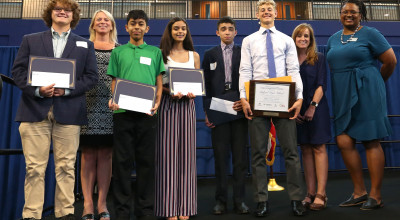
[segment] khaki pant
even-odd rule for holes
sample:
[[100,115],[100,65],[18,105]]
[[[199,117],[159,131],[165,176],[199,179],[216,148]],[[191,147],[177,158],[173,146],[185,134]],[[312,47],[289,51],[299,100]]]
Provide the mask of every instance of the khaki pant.
[[60,124],[55,121],[51,109],[46,119],[40,122],[22,122],[19,128],[26,164],[26,172],[24,189],[25,195],[25,202],[22,215],[23,218],[32,218],[41,219],[44,200],[44,177],[49,157],[50,141],[53,140],[53,150],[55,166],[56,187],[55,194],[55,217],[61,217],[75,212],[73,207],[74,199],[75,167],[76,155],[79,144],[80,126],[76,125],[66,125]]

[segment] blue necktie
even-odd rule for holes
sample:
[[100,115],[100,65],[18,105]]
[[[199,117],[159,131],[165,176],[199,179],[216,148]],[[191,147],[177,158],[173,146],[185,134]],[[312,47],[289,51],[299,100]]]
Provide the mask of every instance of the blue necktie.
[[267,48],[267,52],[268,68],[268,72],[269,78],[275,78],[276,76],[276,70],[274,56],[273,50],[273,46],[271,38],[271,30],[267,29],[266,31],[267,33],[266,44]]

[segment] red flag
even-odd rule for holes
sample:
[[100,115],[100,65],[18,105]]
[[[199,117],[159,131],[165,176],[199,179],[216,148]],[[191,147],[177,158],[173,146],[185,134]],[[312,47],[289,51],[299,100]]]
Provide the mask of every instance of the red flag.
[[266,160],[266,164],[270,166],[272,166],[274,162],[275,158],[276,139],[276,132],[275,127],[272,121],[271,122],[271,128],[269,134],[269,140],[270,140],[268,144],[268,150],[265,158]]

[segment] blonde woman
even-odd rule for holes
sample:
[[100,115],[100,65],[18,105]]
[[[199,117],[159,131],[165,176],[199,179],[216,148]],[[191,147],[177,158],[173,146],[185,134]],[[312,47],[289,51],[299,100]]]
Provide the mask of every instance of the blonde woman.
[[112,124],[112,112],[108,109],[107,103],[111,96],[110,88],[111,82],[111,78],[106,75],[108,64],[112,49],[118,46],[116,26],[113,16],[107,10],[99,10],[94,13],[89,27],[90,39],[94,44],[95,51],[97,62],[99,78],[98,84],[86,94],[88,117],[89,122],[87,126],[83,126],[81,132],[82,160],[81,169],[81,176],[82,190],[84,198],[84,208],[82,216],[82,220],[89,220],[94,219],[94,206],[92,196],[95,182],[97,183],[98,193],[98,201],[97,208],[100,220],[106,220],[110,218],[106,203],[106,199],[108,192],[111,178],[112,168],[112,135],[113,131]]
[[331,137],[329,108],[325,93],[327,85],[327,74],[324,54],[317,53],[315,38],[313,28],[308,24],[304,23],[297,26],[294,30],[292,36],[296,46],[300,68],[300,73],[303,84],[303,99],[304,99],[300,113],[297,118],[297,134],[298,142],[301,146],[304,172],[307,188],[307,195],[303,202],[304,206],[313,210],[320,210],[326,207],[327,203],[326,191],[325,191],[328,173],[328,157],[325,144],[330,141]]

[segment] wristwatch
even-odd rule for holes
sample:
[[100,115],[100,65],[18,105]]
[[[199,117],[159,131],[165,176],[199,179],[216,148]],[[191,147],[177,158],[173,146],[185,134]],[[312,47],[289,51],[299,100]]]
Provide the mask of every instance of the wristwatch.
[[311,101],[310,105],[317,107],[318,107],[318,103],[314,101]]

